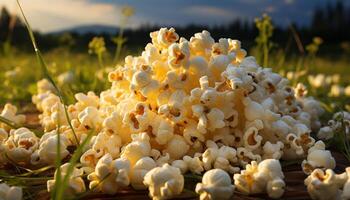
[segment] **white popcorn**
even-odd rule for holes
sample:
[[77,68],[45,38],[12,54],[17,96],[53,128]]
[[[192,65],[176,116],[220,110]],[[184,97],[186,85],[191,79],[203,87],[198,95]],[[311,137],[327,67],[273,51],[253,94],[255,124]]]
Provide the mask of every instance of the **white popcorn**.
[[130,163],[127,159],[123,158],[118,158],[120,159],[113,160],[110,154],[106,154],[99,160],[97,164],[94,172],[88,175],[88,180],[90,180],[89,189],[96,188],[94,189],[98,191],[102,191],[104,193],[110,194],[114,194],[121,188],[128,186],[130,183],[129,173],[130,171]]
[[190,45],[191,49],[195,55],[196,54],[201,55],[207,57],[211,52],[212,46],[215,42],[208,31],[204,30],[204,31],[195,34],[193,38],[192,36],[190,39]]
[[315,169],[305,180],[304,182],[307,187],[308,192],[312,199],[323,200],[340,199],[341,191],[340,189],[344,183],[339,178],[331,169],[327,169],[324,173],[324,171],[320,169]]
[[327,86],[326,80],[325,82],[326,76],[323,74],[316,74],[318,75],[313,76],[315,75],[310,75],[308,76],[308,80],[311,86],[315,88],[319,88],[323,86]]
[[215,143],[211,141],[207,141],[207,145],[208,147],[202,156],[203,163],[205,170],[209,170],[213,168],[217,169],[221,169],[226,171],[230,173],[234,173],[240,170],[238,167],[234,167],[233,165],[237,164],[236,151],[233,147],[223,146],[219,148],[218,147]]
[[168,64],[169,66],[175,69],[180,67],[187,68],[188,68],[189,64],[190,49],[187,41],[183,41],[179,43],[180,44],[175,43],[170,46],[169,45],[168,53],[169,51]]
[[72,71],[68,71],[63,73],[59,75],[58,74],[57,80],[60,85],[67,84],[72,84],[74,81],[74,73]]
[[96,137],[92,146],[92,150],[93,149],[97,152],[102,154],[103,155],[107,154],[107,153],[111,155],[113,159],[117,158],[119,156],[121,144],[121,139],[119,136],[119,135],[109,133],[108,131],[101,131]]
[[181,173],[184,174],[188,171],[188,167],[187,163],[183,160],[174,160],[171,164],[172,166],[177,168],[180,169]]
[[86,107],[82,112],[80,112],[78,117],[81,124],[88,128],[93,129],[97,131],[101,129],[102,122],[103,122],[99,112],[96,107],[88,106],[90,107]]
[[10,186],[5,183],[1,183],[0,186],[0,199],[3,200],[22,200],[23,198],[22,187]]
[[246,166],[246,169],[241,171],[241,174],[234,174],[235,185],[238,190],[244,193],[249,194],[253,194],[265,192],[269,195],[270,198],[275,198],[275,199],[279,198],[283,195],[284,191],[285,184],[283,180],[284,177],[279,161],[274,159],[267,159],[258,164],[254,161]]
[[150,33],[150,35],[152,39],[152,43],[159,49],[167,48],[169,46],[173,43],[177,41],[179,38],[178,34],[176,33],[174,28],[166,29],[168,28],[162,28],[158,31],[157,31]]
[[47,79],[43,79],[37,82],[37,89],[39,94],[41,93],[52,92],[56,91],[54,87],[51,82],[50,83]]
[[282,142],[278,141],[277,143],[273,144],[268,141],[264,144],[263,149],[263,159],[274,159],[278,160],[282,157],[283,153],[284,144]]
[[349,84],[346,88],[345,86],[344,92],[346,96],[350,96],[350,86]]
[[342,87],[338,85],[332,85],[329,93],[328,96],[333,97],[338,97],[344,95],[345,91],[346,90]]
[[97,108],[99,105],[99,97],[95,95],[95,93],[91,91],[90,90],[87,94],[79,93],[75,94],[74,96],[77,101],[77,102],[74,107],[80,112],[86,108],[87,107],[93,107]]
[[319,139],[328,140],[332,138],[333,138],[335,133],[340,131],[343,127],[343,122],[345,125],[345,131],[348,131],[350,126],[349,127],[350,117],[350,113],[345,111],[341,111],[334,114],[331,120],[328,121],[328,125],[323,127],[318,131],[317,136]]
[[[56,130],[43,134],[40,140],[40,144],[38,149],[31,157],[31,163],[34,164],[47,164],[54,165],[56,161],[56,157],[58,156],[57,150],[58,138],[58,134]],[[60,159],[64,159],[69,153],[67,149],[69,142],[67,138],[64,134],[59,134],[60,140]]]
[[11,160],[19,164],[28,164],[31,158],[31,156],[38,147],[39,145],[39,140],[33,132],[26,128],[20,128],[18,129],[13,129],[11,130],[9,138],[7,140],[4,145],[6,154]]
[[145,176],[148,172],[154,168],[158,167],[157,166],[156,162],[151,158],[149,157],[144,157],[140,159],[139,159],[133,167],[131,171],[130,179],[131,181],[131,185],[134,189],[139,190],[147,189],[143,182]]
[[204,169],[203,162],[198,158],[200,157],[193,156],[195,157],[185,156],[184,155],[183,160],[187,165],[187,169],[193,173],[198,174],[202,174],[200,173],[204,171]]
[[[24,123],[26,119],[25,115],[20,114],[16,114],[17,112],[17,107],[11,104],[5,104],[5,105],[1,113],[0,112],[0,116],[9,120],[16,123],[17,124],[22,124]],[[9,128],[6,124],[0,123],[0,128],[3,128],[8,131],[10,130],[10,126]]]
[[166,164],[161,167],[158,167],[153,169],[146,174],[144,178],[144,183],[149,189],[149,193],[150,197],[154,200],[168,199],[180,194],[182,191],[184,187],[184,178],[180,172],[181,171],[177,168],[173,167],[168,164]]
[[202,183],[197,183],[195,191],[200,195],[200,199],[203,200],[227,199],[230,199],[234,192],[235,188],[231,183],[231,179],[229,175],[224,171],[220,169],[213,169],[208,171],[204,174],[202,179]]
[[302,162],[302,168],[304,172],[304,173],[309,174],[316,168],[327,169],[334,169],[336,165],[335,159],[332,156],[330,151],[326,150],[325,149],[325,144],[321,141],[319,141],[314,144],[314,146],[309,149],[307,159]]
[[[75,167],[74,168],[72,172],[69,177],[68,186],[64,192],[66,196],[73,196],[74,194],[78,194],[83,192],[86,190],[85,186],[84,181],[82,178],[82,177],[84,173],[82,169],[79,169]],[[47,181],[47,188],[48,192],[52,192],[54,189],[56,182],[57,176],[59,176],[58,173],[58,171],[56,170],[54,178],[56,179]],[[62,178],[66,176],[68,171],[69,166],[70,168],[70,163],[66,163],[61,166],[60,167],[60,175]]]
[[143,157],[150,156],[151,152],[151,146],[149,141],[150,139],[147,133],[142,133],[138,134],[135,134],[131,135],[133,141],[125,146],[122,150],[120,157],[123,158],[128,159],[130,162],[132,167],[139,159],[141,159]]
[[343,190],[341,195],[341,199],[345,200],[350,198],[350,168],[348,167],[344,170],[346,171],[342,174],[338,175],[338,179],[341,181],[339,181],[340,183],[344,180],[345,176],[347,180],[346,181],[343,186]]
[[245,131],[243,136],[244,144],[245,148],[252,150],[252,151],[256,149],[261,146],[261,142],[263,138],[259,135],[258,136],[259,131],[257,127],[251,126],[253,127],[250,127]]
[[164,150],[165,153],[169,153],[170,157],[173,159],[178,159],[183,157],[188,151],[190,147],[186,142],[184,138],[185,137],[183,137],[179,135],[174,135],[174,136],[167,144],[165,149]]
[[240,164],[240,165],[244,167],[245,166],[251,162],[251,161],[255,161],[260,162],[261,160],[261,156],[257,154],[255,154],[250,150],[242,147],[238,147],[240,148],[237,148],[237,157]]
[[93,149],[88,149],[88,150],[84,152],[82,156],[80,158],[80,163],[81,163],[83,167],[82,167],[85,172],[89,174],[93,172],[96,166],[99,159],[103,156],[102,153],[104,152],[97,152]]

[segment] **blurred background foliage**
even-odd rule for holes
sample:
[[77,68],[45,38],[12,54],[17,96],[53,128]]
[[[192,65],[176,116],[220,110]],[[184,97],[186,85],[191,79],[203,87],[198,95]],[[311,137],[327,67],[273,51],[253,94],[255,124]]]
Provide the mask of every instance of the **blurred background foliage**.
[[[195,33],[207,29],[217,41],[221,37],[238,39],[242,41],[243,48],[247,49],[250,55],[255,56],[261,65],[270,67],[291,79],[291,83],[295,86],[299,82],[305,83],[309,86],[309,93],[319,98],[330,108],[341,108],[350,107],[349,98],[346,94],[346,88],[350,83],[350,14],[350,8],[345,7],[341,0],[336,3],[314,9],[311,26],[298,26],[292,23],[284,27],[276,26],[268,15],[264,15],[253,22],[245,21],[241,19],[234,20],[229,24],[209,27],[198,25],[175,27],[178,34],[188,39]],[[136,11],[131,7],[126,6],[122,11],[122,23],[114,34],[103,33],[99,34],[90,33],[65,32],[46,34],[38,32],[34,33],[40,48],[43,53],[49,67],[49,70],[70,102],[74,101],[73,94],[79,92],[85,92],[92,90],[98,93],[110,86],[105,76],[119,64],[122,64],[124,57],[129,54],[135,55],[139,54],[150,40],[149,32],[159,29],[159,27],[145,25],[137,29],[128,29],[124,28]],[[10,14],[4,6],[0,15],[0,79],[4,81],[0,86],[0,106],[7,102],[25,105],[30,104],[32,94],[36,92],[36,82],[42,78],[25,26],[18,16]],[[312,80],[312,74],[322,74],[326,80],[322,88],[314,88]],[[332,75],[340,76],[338,81],[329,81]]]

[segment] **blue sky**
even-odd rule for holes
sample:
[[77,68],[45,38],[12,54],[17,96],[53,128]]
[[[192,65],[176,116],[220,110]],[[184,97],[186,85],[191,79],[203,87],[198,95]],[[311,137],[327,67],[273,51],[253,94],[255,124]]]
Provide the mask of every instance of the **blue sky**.
[[[96,24],[116,26],[120,23],[121,12],[121,8],[126,5],[132,6],[135,10],[135,15],[130,19],[128,27],[136,28],[143,24],[158,24],[163,26],[194,24],[215,25],[228,23],[237,18],[252,20],[265,12],[271,16],[275,23],[282,25],[287,25],[293,21],[300,25],[307,25],[310,21],[314,8],[319,7],[323,7],[336,0],[29,0],[22,0],[21,2],[30,22],[34,28],[43,32],[48,32],[60,30],[82,25]],[[19,13],[14,0],[0,0],[0,6],[4,5],[9,8],[12,13]],[[350,0],[345,0],[345,5],[350,6]]]

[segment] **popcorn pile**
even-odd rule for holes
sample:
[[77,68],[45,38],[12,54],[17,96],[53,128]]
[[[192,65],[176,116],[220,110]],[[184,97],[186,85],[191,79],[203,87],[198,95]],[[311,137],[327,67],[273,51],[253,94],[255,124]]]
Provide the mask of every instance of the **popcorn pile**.
[[[39,118],[46,133],[40,138],[26,128],[11,130],[7,126],[0,130],[1,147],[12,161],[21,165],[34,167],[54,164],[57,154],[64,158],[70,155],[68,147],[81,143],[91,132],[95,135],[86,147],[78,165],[72,173],[67,194],[77,194],[86,190],[83,178],[87,175],[90,189],[109,194],[114,194],[126,187],[130,186],[137,190],[148,189],[153,199],[167,199],[180,194],[184,187],[184,173],[204,174],[202,183],[198,183],[196,190],[201,199],[228,199],[235,189],[247,194],[266,193],[272,198],[280,198],[283,194],[285,185],[279,160],[305,159],[303,166],[304,171],[309,174],[316,168],[334,168],[336,163],[322,141],[317,142],[310,135],[311,131],[317,131],[320,127],[319,117],[323,112],[319,102],[311,97],[307,97],[305,87],[300,84],[295,88],[288,86],[289,81],[270,69],[260,67],[253,57],[246,57],[246,52],[239,41],[222,38],[216,43],[207,31],[196,33],[189,41],[178,36],[174,29],[163,28],[151,33],[152,43],[147,44],[141,55],[136,57],[126,56],[124,66],[119,66],[107,76],[112,86],[98,96],[92,92],[75,94],[76,103],[68,106],[68,112],[75,134],[70,128],[64,112],[64,106],[54,92],[53,86],[45,79],[38,82],[38,94],[32,98],[41,114]],[[1,115],[13,120],[22,121],[22,117],[11,106],[7,106]],[[69,164],[62,164],[60,172],[65,175]],[[56,180],[49,180],[48,191],[52,190]],[[58,134],[60,134],[60,146],[61,152],[57,152]],[[0,163],[4,165],[7,161],[5,157],[0,157]]]

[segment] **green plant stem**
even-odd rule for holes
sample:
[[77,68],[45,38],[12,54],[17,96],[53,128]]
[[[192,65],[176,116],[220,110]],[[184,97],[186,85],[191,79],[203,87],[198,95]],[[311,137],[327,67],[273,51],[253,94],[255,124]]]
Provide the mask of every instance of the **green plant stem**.
[[65,113],[65,116],[70,128],[72,131],[77,144],[79,147],[79,141],[77,137],[74,129],[71,123],[63,96],[60,90],[57,86],[55,82],[50,75],[46,64],[40,51],[38,47],[32,30],[26,18],[23,10],[20,4],[19,0],[16,0],[17,4],[19,7],[23,18],[30,37],[34,50],[36,54],[37,59],[40,65],[45,78],[47,78],[51,84],[52,84],[56,91],[58,96],[59,96],[60,100],[63,105]]
[[115,54],[113,61],[115,64],[118,60],[119,61],[120,56],[122,47],[123,45],[123,41],[124,29],[122,26],[121,28],[118,36],[118,40]]
[[62,182],[58,187],[56,192],[55,197],[56,200],[60,200],[63,199],[64,192],[67,187],[70,176],[72,173],[77,162],[80,158],[81,154],[83,153],[83,149],[88,143],[92,137],[93,135],[93,131],[89,131],[88,135],[78,147],[72,156],[69,162],[70,164],[68,168],[65,176],[62,181]]

